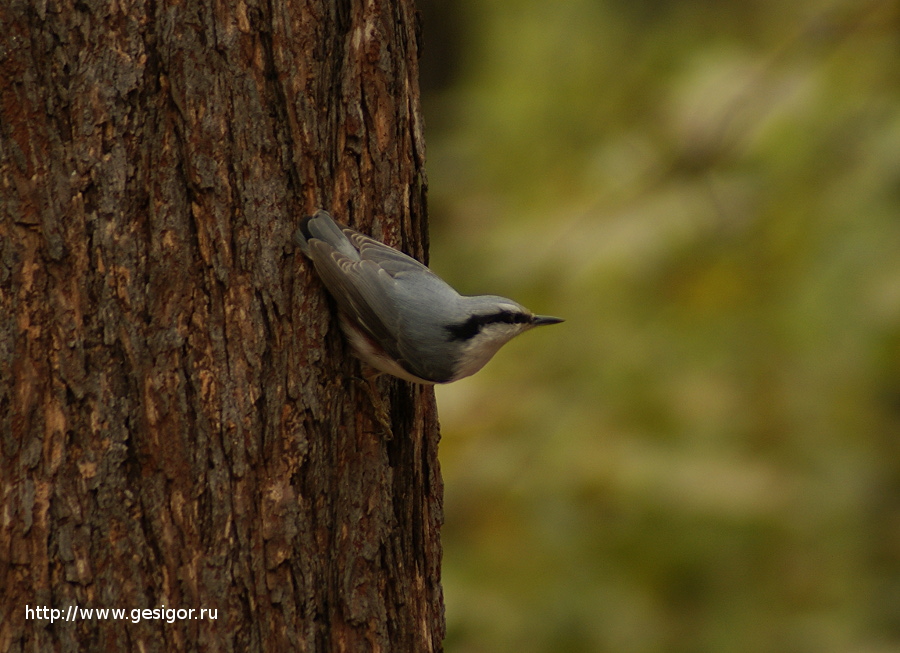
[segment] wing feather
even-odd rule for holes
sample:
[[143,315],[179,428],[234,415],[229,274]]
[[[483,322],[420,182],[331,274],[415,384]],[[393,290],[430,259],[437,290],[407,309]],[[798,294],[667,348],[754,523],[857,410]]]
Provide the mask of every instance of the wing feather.
[[402,272],[416,272],[436,276],[427,267],[413,258],[393,248],[345,226],[343,232],[358,251],[362,259],[373,261],[393,277]]
[[[445,333],[431,324],[435,305],[429,300],[450,287],[422,264],[403,253],[345,226],[334,223],[340,229],[339,233],[325,225],[309,225],[310,239],[305,243],[307,255],[311,258],[322,281],[337,303],[340,310],[349,317],[396,362],[413,375],[426,380],[443,382],[451,379],[453,357],[450,351],[435,351],[425,357],[417,345],[422,342],[441,342]],[[399,280],[420,276],[417,282],[397,284]],[[430,334],[431,328],[438,330]]]
[[379,287],[382,282],[378,277],[382,273],[390,281],[386,274],[380,272],[375,263],[364,261],[355,261],[344,255],[326,242],[317,239],[310,241],[310,254],[320,277],[342,310],[349,315],[358,317],[361,326],[378,342],[382,344],[391,340],[390,317],[393,311],[388,297]]

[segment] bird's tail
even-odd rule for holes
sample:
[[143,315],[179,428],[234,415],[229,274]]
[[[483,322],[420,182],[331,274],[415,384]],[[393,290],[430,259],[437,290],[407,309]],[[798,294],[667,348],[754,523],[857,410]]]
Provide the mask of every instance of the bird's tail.
[[309,241],[314,238],[325,242],[344,255],[352,259],[359,260],[359,253],[350,242],[342,230],[342,226],[335,222],[331,216],[324,210],[318,210],[311,216],[305,217],[300,223],[294,235],[294,239],[304,253],[309,256]]

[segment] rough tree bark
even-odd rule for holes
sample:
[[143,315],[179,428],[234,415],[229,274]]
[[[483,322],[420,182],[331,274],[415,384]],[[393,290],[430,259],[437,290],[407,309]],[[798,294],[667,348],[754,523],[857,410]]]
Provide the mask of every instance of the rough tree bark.
[[[0,651],[263,651],[440,651],[444,617],[439,583],[441,484],[436,454],[438,433],[432,390],[385,378],[378,381],[393,422],[393,439],[384,438],[323,288],[290,241],[297,218],[318,207],[422,259],[427,251],[423,139],[418,90],[416,14],[411,0],[6,0],[0,11]],[[190,610],[194,613],[134,613],[134,609]],[[125,609],[124,618],[100,614],[102,608]]]

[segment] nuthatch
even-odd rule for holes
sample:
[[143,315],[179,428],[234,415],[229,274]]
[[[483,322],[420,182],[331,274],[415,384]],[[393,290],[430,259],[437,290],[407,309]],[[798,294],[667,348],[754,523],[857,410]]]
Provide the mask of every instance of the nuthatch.
[[313,216],[304,218],[294,236],[303,251],[312,261],[322,281],[337,303],[342,327],[351,344],[362,360],[378,370],[409,381],[426,384],[448,383],[472,375],[483,367],[503,345],[517,335],[535,327],[563,322],[562,318],[535,315],[514,300],[492,295],[463,296],[422,264],[401,252],[334,221],[327,212],[319,210]]

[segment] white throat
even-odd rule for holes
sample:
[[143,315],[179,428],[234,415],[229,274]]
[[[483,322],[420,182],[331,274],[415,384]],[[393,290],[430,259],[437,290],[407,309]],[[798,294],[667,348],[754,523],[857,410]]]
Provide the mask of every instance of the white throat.
[[464,378],[478,372],[497,352],[507,342],[530,327],[522,324],[512,324],[498,323],[487,325],[464,346],[460,357],[456,373],[453,380]]

